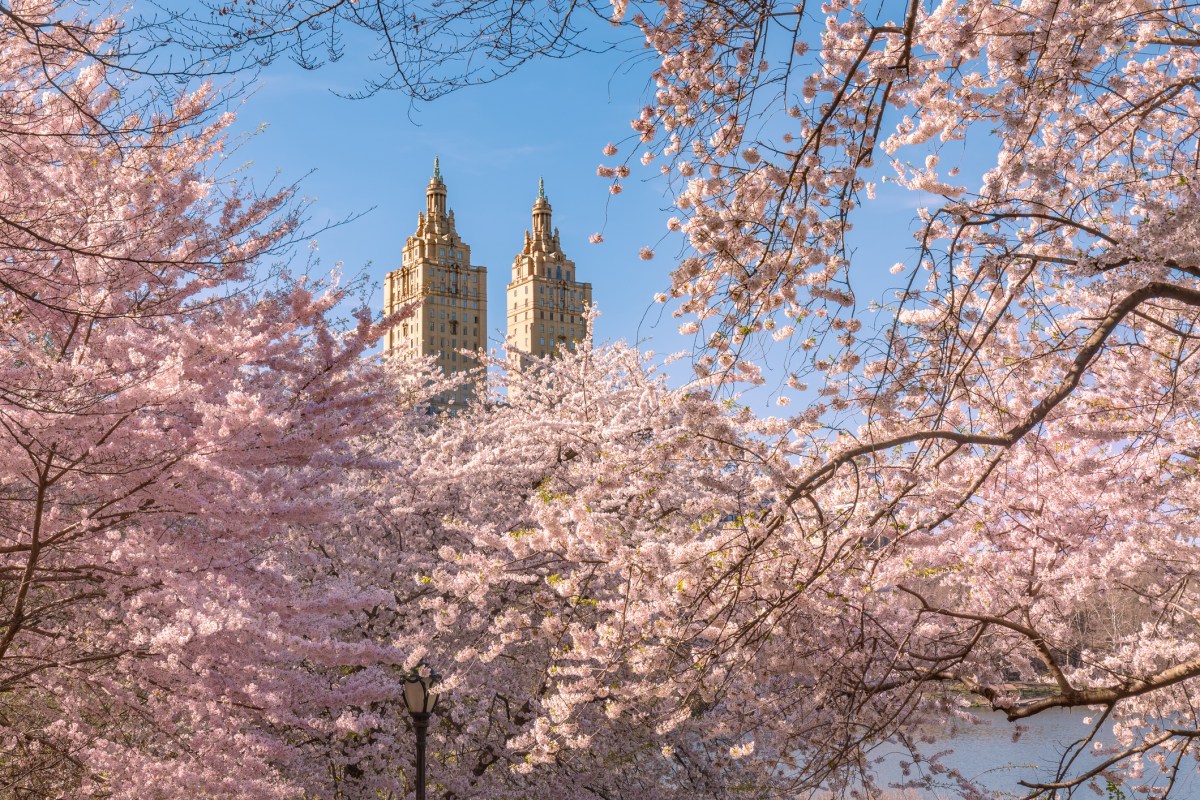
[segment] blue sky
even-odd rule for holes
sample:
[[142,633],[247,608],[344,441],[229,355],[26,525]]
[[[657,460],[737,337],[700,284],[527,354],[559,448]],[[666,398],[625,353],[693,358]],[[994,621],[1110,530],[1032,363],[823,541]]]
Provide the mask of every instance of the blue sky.
[[[283,60],[264,69],[239,107],[237,130],[247,132],[266,126],[233,156],[233,164],[248,162],[248,173],[258,181],[300,181],[302,194],[312,199],[311,227],[362,215],[318,235],[320,268],[328,270],[341,261],[347,274],[365,272],[374,285],[373,307],[381,308],[383,276],[397,265],[402,244],[413,231],[435,155],[439,157],[460,233],[472,247],[474,263],[488,267],[489,335],[495,347],[504,339],[504,291],[542,177],[566,253],[576,262],[581,279],[589,280],[602,315],[597,324],[597,339],[636,342],[661,354],[692,350],[693,339],[677,334],[677,321],[652,297],[667,287],[671,261],[682,243],[674,236],[665,239],[669,200],[655,168],[641,168],[632,157],[633,174],[615,198],[595,171],[607,142],[622,145],[622,157],[634,143],[629,123],[650,96],[648,54],[636,47],[535,62],[492,84],[468,88],[413,108],[407,97],[393,92],[357,100],[338,96],[359,90],[371,67],[360,53],[309,72]],[[884,186],[878,200],[856,218],[854,270],[860,310],[872,299],[888,299],[886,288],[900,283],[887,269],[911,255],[914,207],[924,200]],[[783,380],[779,377],[746,401],[765,411]],[[677,385],[691,374],[685,363],[670,368]],[[783,362],[783,345],[768,356],[768,372]],[[654,261],[640,261],[638,251],[647,244],[658,249]],[[606,242],[593,246],[586,238],[602,230]]]
[[[365,270],[376,286],[373,304],[381,305],[384,273],[397,266],[403,240],[413,232],[436,154],[439,158],[460,233],[472,247],[474,262],[488,267],[490,336],[498,346],[504,337],[503,295],[537,192],[539,178],[543,178],[566,253],[576,261],[581,279],[591,281],[602,315],[597,327],[598,339],[659,339],[665,331],[674,349],[686,346],[669,317],[655,326],[661,307],[653,303],[653,295],[667,286],[668,260],[640,261],[638,250],[661,240],[668,215],[661,182],[628,181],[621,196],[609,195],[608,181],[595,175],[605,144],[631,135],[628,121],[641,108],[642,83],[621,71],[624,55],[611,53],[535,63],[496,83],[466,89],[410,110],[407,98],[393,92],[355,101],[334,94],[358,89],[362,66],[338,63],[310,72],[282,62],[265,69],[237,111],[239,132],[266,127],[238,150],[231,163],[250,162],[249,174],[257,180],[301,181],[302,194],[314,200],[310,213],[313,227],[362,213],[362,217],[316,236],[323,268],[341,261],[349,274]],[[588,235],[603,232],[606,242],[590,245]]]

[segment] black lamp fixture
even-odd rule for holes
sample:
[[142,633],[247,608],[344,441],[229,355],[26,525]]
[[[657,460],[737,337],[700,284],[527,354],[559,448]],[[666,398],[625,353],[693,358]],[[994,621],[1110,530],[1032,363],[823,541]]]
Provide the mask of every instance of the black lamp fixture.
[[413,719],[416,736],[416,800],[426,800],[426,737],[429,720],[437,708],[440,694],[432,689],[440,678],[426,666],[420,666],[405,677],[403,690],[405,704]]

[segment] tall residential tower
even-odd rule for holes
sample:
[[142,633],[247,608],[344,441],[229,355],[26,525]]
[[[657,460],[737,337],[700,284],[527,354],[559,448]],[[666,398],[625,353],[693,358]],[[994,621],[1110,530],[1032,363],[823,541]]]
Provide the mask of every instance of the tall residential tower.
[[426,189],[426,211],[418,215],[416,232],[406,240],[401,267],[388,273],[384,283],[384,313],[391,313],[405,304],[418,301],[416,313],[389,331],[385,343],[386,351],[405,357],[437,356],[436,364],[447,372],[477,366],[476,357],[459,351],[482,352],[487,345],[486,267],[471,265],[470,246],[463,242],[456,231],[454,212],[447,207],[447,191],[440,172],[439,162],[435,158],[433,175]]
[[539,193],[532,209],[532,231],[526,231],[522,251],[513,259],[512,280],[507,286],[508,339],[522,352],[535,356],[551,355],[560,347],[572,348],[584,337],[586,330],[583,314],[592,301],[592,284],[578,281],[575,265],[562,251],[558,230],[552,227],[551,218],[552,210],[545,193],[544,184],[539,180]]

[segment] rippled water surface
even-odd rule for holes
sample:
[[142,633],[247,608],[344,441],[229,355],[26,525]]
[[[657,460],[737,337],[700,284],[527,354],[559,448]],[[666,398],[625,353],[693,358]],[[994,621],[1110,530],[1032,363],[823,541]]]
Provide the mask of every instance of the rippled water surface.
[[[1017,781],[1044,779],[1053,775],[1055,767],[1068,746],[1085,735],[1091,728],[1082,720],[1095,714],[1065,710],[1046,713],[1027,721],[1027,730],[1016,742],[1012,742],[1013,726],[1001,716],[984,713],[979,716],[991,724],[977,725],[960,725],[956,735],[940,747],[952,751],[943,762],[990,789],[996,798],[1026,797],[1030,790],[1022,787]],[[1200,776],[1195,759],[1189,755],[1184,758],[1172,797],[1181,800],[1200,800]],[[902,756],[895,750],[889,754],[877,773],[887,783],[903,782]],[[960,796],[947,779],[945,788],[912,792],[912,796],[934,800],[954,800]],[[1085,787],[1070,794],[1061,791],[1059,797],[1077,799],[1097,797],[1113,800],[1121,796],[1106,793],[1104,779],[1099,779],[1100,794]],[[1167,782],[1151,763],[1147,763],[1143,783],[1161,786]],[[1104,758],[1090,752],[1075,763],[1083,766],[1076,774],[1100,763]],[[1112,736],[1107,734],[1101,739],[1106,746],[1112,744]]]

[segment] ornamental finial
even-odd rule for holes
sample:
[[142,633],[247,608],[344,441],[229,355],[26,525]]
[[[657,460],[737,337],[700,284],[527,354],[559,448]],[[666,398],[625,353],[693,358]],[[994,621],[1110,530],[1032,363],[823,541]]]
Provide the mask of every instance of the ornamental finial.
[[544,185],[544,180],[540,176],[539,181],[539,190],[538,199],[544,201],[548,202],[548,198],[546,196]]
[[434,180],[440,182],[441,178],[439,158],[435,155],[434,166]]

